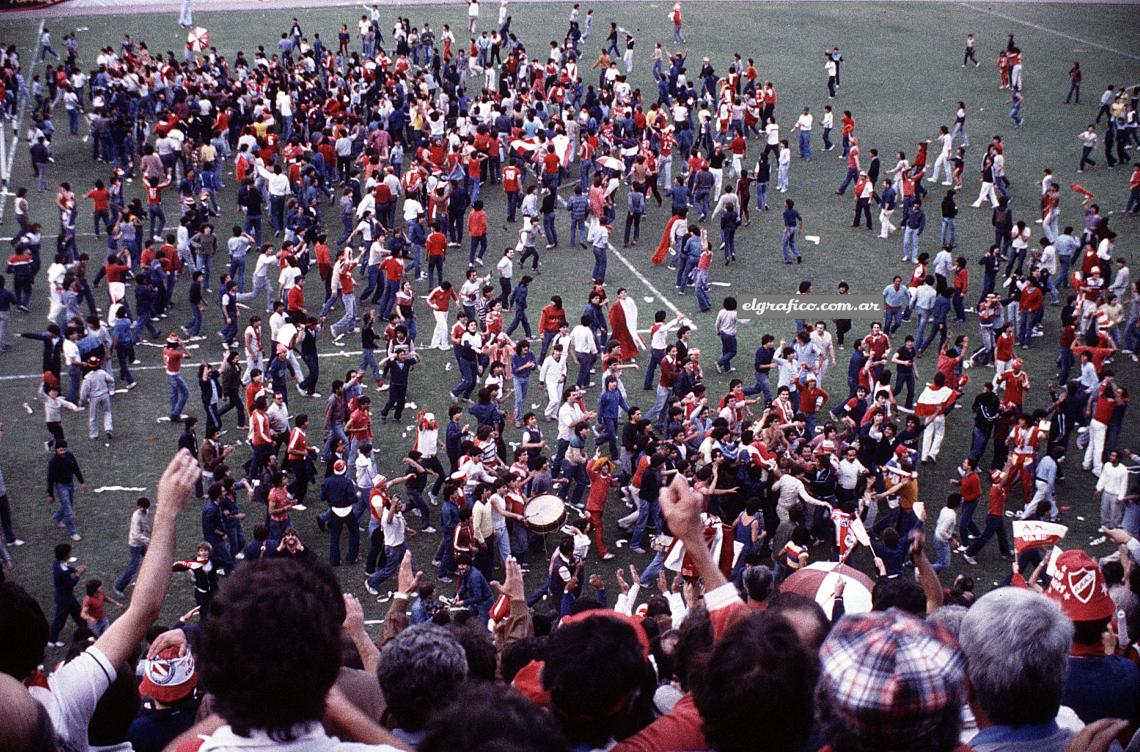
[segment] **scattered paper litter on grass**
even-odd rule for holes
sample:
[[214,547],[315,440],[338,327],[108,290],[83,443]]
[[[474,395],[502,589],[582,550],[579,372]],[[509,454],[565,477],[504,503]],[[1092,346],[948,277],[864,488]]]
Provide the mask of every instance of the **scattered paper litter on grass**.
[[33,414],[33,410],[27,402],[23,402],[23,407],[28,414]]
[[127,487],[119,485],[112,485],[110,486],[104,486],[94,489],[93,493],[98,494],[108,492],[133,492],[140,493],[148,490],[144,487]]
[[806,241],[811,242],[819,246],[820,240],[820,236],[810,235],[805,235],[804,238]]
[[646,303],[651,303],[654,301],[654,297],[650,296],[644,296],[643,299]]

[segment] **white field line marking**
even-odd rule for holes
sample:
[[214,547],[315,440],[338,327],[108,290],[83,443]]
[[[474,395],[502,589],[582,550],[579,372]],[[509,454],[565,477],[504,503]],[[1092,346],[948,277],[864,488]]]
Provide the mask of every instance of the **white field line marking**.
[[[614,254],[643,285],[659,300],[676,315],[683,316],[682,312],[654,286],[652,282],[627,259],[624,254],[617,250],[611,243],[608,246],[610,252]],[[693,322],[687,321],[690,328],[695,331],[697,327]]]
[[[42,379],[43,373],[36,373],[34,374],[17,374],[0,376],[0,381],[12,381],[36,379]],[[352,357],[360,355],[362,351],[347,351],[339,350],[329,352],[319,353],[318,357],[322,358],[345,357]],[[147,365],[143,366],[135,366],[130,368],[131,373],[138,371],[150,371],[164,369],[164,365]],[[117,364],[113,370],[117,373]]]
[[1003,13],[962,2],[960,6],[979,12],[984,13],[1040,31],[1056,35],[1060,37],[1134,60],[1140,60],[1140,55],[1136,55],[1059,31],[1011,16]]
[[[19,139],[30,94],[29,88],[29,94],[24,97],[16,120],[11,146],[7,151],[7,160],[0,183],[5,187],[4,195],[0,195],[0,223],[3,222],[7,202],[9,194],[6,189],[9,184],[19,143]],[[35,42],[32,49],[32,63],[28,74],[29,78],[34,74],[39,64],[38,48],[44,31],[45,19],[41,19]],[[0,138],[6,138],[1,128],[0,130]]]

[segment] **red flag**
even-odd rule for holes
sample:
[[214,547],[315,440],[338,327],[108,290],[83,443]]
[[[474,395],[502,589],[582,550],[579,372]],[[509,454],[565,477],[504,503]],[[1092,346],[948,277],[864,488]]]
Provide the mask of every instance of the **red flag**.
[[1065,537],[1068,528],[1060,524],[1036,520],[1024,521],[1016,520],[1012,523],[1016,553],[1020,553],[1026,550],[1034,548],[1055,546]]

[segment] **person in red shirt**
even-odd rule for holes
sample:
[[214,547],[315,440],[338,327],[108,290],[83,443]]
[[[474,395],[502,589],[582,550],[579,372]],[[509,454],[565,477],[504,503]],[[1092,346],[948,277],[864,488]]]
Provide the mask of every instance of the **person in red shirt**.
[[1026,287],[1022,290],[1019,300],[1020,320],[1019,343],[1022,348],[1029,349],[1034,330],[1043,314],[1044,297],[1041,289],[1035,278],[1030,278]]
[[807,374],[805,386],[799,389],[800,400],[799,405],[799,410],[805,417],[807,436],[814,436],[816,415],[828,401],[829,393],[817,386],[817,378],[815,374]]
[[170,185],[170,178],[160,179],[156,177],[149,177],[144,179],[147,201],[147,213],[149,224],[149,237],[153,238],[161,234],[166,224],[166,219],[161,201],[163,189]]
[[475,200],[472,206],[472,211],[467,218],[467,230],[470,236],[470,246],[469,265],[473,266],[477,263],[482,267],[487,249],[488,218],[482,200]]
[[189,397],[189,389],[187,383],[180,374],[183,358],[190,356],[177,334],[172,333],[168,336],[163,352],[164,371],[170,390],[169,410],[168,414],[170,423],[179,423],[184,417],[182,412]]
[[286,300],[286,306],[288,313],[293,314],[295,313],[306,314],[305,308],[304,285],[305,277],[302,275],[297,278],[294,284],[289,290]]
[[439,285],[443,284],[443,267],[446,257],[446,251],[448,242],[441,223],[437,222],[432,225],[433,230],[426,238],[425,246],[428,258],[428,281],[429,287],[433,284]]
[[1020,409],[1024,402],[1025,392],[1029,390],[1030,386],[1028,375],[1022,368],[1022,360],[1018,358],[1012,361],[1010,369],[1002,374],[997,382],[1004,387],[1003,401],[1013,404]]
[[872,360],[876,361],[880,361],[884,359],[885,355],[890,348],[890,339],[881,329],[881,324],[878,322],[874,322],[871,327],[871,332],[863,338],[863,342],[871,349]]
[[959,486],[959,491],[961,498],[961,507],[959,511],[959,537],[962,543],[980,535],[980,531],[974,522],[973,516],[981,497],[981,484],[980,477],[976,469],[977,461],[971,457],[966,457],[961,464],[961,479],[950,478],[950,484]]
[[989,503],[983,532],[968,547],[963,557],[970,565],[977,565],[976,555],[989,540],[996,535],[1001,556],[1006,559],[1011,559],[1011,554],[1008,539],[1004,525],[1004,517],[1007,495],[1005,474],[1000,470],[994,470],[991,475],[992,484],[989,495]]
[[371,443],[373,438],[371,422],[371,402],[369,397],[363,395],[357,399],[355,408],[351,412],[344,426],[344,431],[350,441],[346,461],[350,467],[355,467],[355,460],[361,445]]
[[110,195],[101,179],[96,179],[94,188],[85,194],[85,198],[92,201],[94,231],[96,238],[100,238],[100,220],[104,227],[109,234],[111,226],[109,209]]
[[260,479],[262,467],[267,463],[269,457],[274,454],[276,448],[269,419],[266,413],[268,402],[265,394],[258,394],[254,399],[250,413],[250,424],[249,439],[252,452],[252,456],[248,469],[248,478],[255,480]]
[[380,268],[384,275],[383,293],[378,303],[378,315],[383,319],[388,318],[394,306],[396,295],[399,290],[404,274],[405,263],[403,259],[403,249],[397,249],[380,264]]
[[995,342],[995,372],[994,383],[996,387],[1002,374],[1008,369],[1010,361],[1012,361],[1015,339],[1012,329],[1012,325],[1007,323],[1000,330]]
[[507,199],[507,223],[514,223],[517,209],[521,201],[521,172],[515,157],[511,157],[509,164],[502,171],[502,181],[503,189]]
[[558,333],[561,327],[567,323],[566,315],[562,302],[561,296],[555,295],[550,298],[551,302],[542,309],[538,328],[543,340],[541,351],[539,361],[545,360],[551,342]]
[[607,498],[611,488],[619,486],[619,480],[612,475],[613,462],[601,456],[599,449],[586,468],[590,484],[586,507],[588,516],[587,533],[593,530],[598,554],[604,560],[614,559],[614,554],[608,551],[604,542],[603,521]]

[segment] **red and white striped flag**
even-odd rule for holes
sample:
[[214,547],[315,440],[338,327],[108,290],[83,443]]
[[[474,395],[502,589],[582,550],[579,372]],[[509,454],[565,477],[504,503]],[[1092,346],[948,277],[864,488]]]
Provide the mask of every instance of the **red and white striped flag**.
[[1060,524],[1037,520],[1026,521],[1016,520],[1012,524],[1016,552],[1020,553],[1031,548],[1051,547],[1056,546],[1066,535],[1068,528]]

